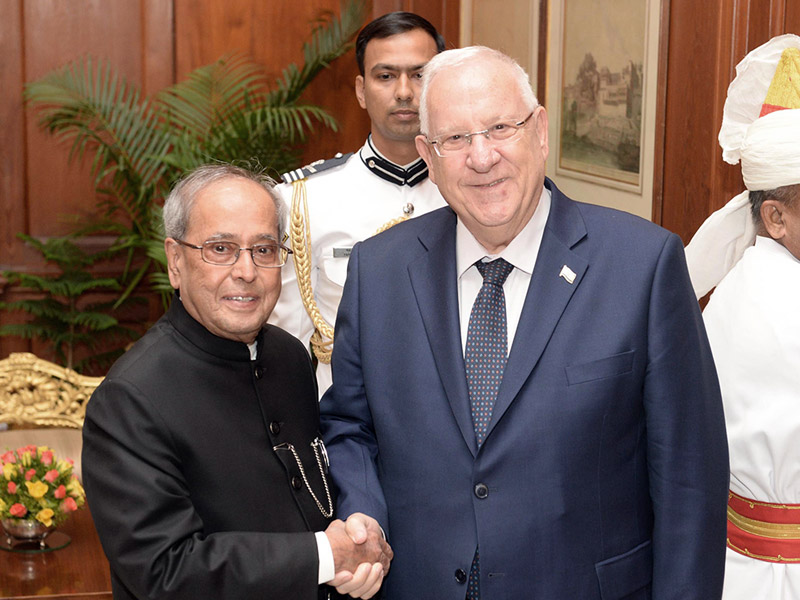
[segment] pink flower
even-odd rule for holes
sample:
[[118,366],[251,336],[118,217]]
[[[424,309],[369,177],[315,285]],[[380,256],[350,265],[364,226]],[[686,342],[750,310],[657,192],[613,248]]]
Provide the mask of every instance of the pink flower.
[[64,485],[62,483],[54,492],[54,497],[57,499],[61,499],[65,498],[66,494],[66,489]]
[[19,503],[14,503],[9,509],[9,513],[13,516],[19,518],[24,517],[27,513],[27,508],[23,505]]
[[53,452],[48,450],[42,453],[41,460],[44,465],[47,466],[51,465],[53,461]]
[[55,469],[54,469],[47,471],[44,477],[45,480],[51,483],[53,483],[60,475],[59,471]]
[[64,512],[71,512],[76,511],[78,507],[76,501],[72,497],[68,497],[63,500],[61,507]]
[[16,457],[14,452],[12,451],[8,451],[6,452],[0,456],[0,460],[3,462],[8,463],[16,463]]
[[31,468],[25,473],[25,477],[26,481],[30,481],[35,475],[35,469]]
[[9,495],[10,494],[16,494],[17,488],[17,486],[15,482],[11,481],[9,481],[7,487]]

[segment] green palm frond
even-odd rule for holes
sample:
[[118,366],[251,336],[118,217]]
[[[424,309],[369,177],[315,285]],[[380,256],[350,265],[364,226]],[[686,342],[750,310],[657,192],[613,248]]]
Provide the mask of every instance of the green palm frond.
[[87,57],[75,61],[39,80],[26,84],[24,95],[29,104],[39,110],[39,124],[58,138],[72,140],[70,157],[81,156],[89,149],[94,153],[92,170],[98,186],[109,174],[121,177],[131,185],[147,184],[158,180],[163,171],[158,158],[168,151],[169,145],[162,128],[159,115],[148,100],[142,99],[140,91],[115,73],[108,63]]
[[150,273],[150,281],[153,289],[157,291],[163,295],[167,294],[171,296],[174,291],[172,287],[167,273],[159,272]]
[[39,300],[33,299],[24,299],[0,304],[0,308],[4,310],[25,312],[38,318],[50,321],[60,321],[64,310],[63,305],[47,298]]
[[24,324],[8,324],[0,326],[0,336],[12,336],[27,339],[49,339],[50,328],[44,325],[37,325],[30,323]]
[[167,262],[163,239],[154,240],[156,239],[147,241],[145,248],[148,257],[160,264],[166,266]]
[[90,277],[80,280],[73,276],[59,278],[55,278],[24,273],[8,273],[7,278],[12,282],[27,288],[66,298],[74,298],[86,292],[103,288],[116,290],[120,287],[118,282],[111,278],[94,278]]
[[197,69],[188,75],[188,79],[162,91],[158,96],[158,101],[162,103],[172,125],[197,140],[202,140],[223,122],[250,104],[263,102],[263,90],[266,82],[262,66],[240,53],[232,53],[224,56],[214,63]]
[[294,103],[317,74],[334,60],[348,51],[353,45],[352,41],[366,18],[366,4],[361,0],[354,0],[343,6],[340,19],[336,19],[329,13],[318,21],[312,33],[311,40],[303,45],[304,63],[303,68],[298,68],[295,64],[291,64],[283,70],[282,79],[277,82],[278,88],[269,94],[269,103],[272,107]]
[[90,329],[94,332],[106,330],[118,324],[117,319],[107,314],[88,312],[81,312],[73,315],[70,319],[70,323]]

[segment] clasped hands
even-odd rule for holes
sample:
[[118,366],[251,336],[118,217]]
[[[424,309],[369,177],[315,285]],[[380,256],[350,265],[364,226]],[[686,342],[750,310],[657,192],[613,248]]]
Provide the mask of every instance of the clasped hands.
[[356,598],[370,598],[378,591],[385,576],[388,572],[390,563],[393,557],[393,551],[384,538],[383,532],[375,519],[361,513],[354,513],[344,522],[338,519],[330,523],[325,533],[330,542],[333,553],[336,577],[329,582],[340,594],[348,594]]

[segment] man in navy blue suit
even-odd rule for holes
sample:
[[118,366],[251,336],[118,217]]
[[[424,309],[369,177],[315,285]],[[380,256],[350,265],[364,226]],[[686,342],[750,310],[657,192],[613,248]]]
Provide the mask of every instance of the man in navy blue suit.
[[354,247],[336,327],[332,388],[321,403],[322,427],[339,495],[339,515],[363,512],[379,520],[396,554],[384,588],[389,599],[710,600],[720,597],[724,567],[728,461],[724,421],[717,377],[678,236],[629,214],[569,200],[544,175],[548,147],[546,111],[536,100],[524,71],[509,57],[488,48],[467,48],[440,53],[425,67],[417,147],[449,206],[398,226]]

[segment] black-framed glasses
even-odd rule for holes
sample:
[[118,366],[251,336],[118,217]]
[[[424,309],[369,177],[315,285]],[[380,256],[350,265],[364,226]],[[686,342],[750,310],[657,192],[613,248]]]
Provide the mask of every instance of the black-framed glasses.
[[533,115],[534,110],[524,119],[517,122],[498,122],[484,130],[468,133],[460,133],[452,134],[433,139],[427,139],[428,144],[432,145],[437,155],[443,157],[463,152],[470,147],[474,136],[485,136],[487,140],[495,144],[503,143],[511,140],[516,136],[520,129],[524,127]]
[[248,251],[251,255],[253,262],[257,267],[268,268],[282,267],[286,262],[288,255],[292,253],[290,249],[276,242],[254,245],[250,247],[242,247],[234,242],[219,240],[209,240],[200,245],[195,245],[173,237],[177,243],[190,248],[200,250],[202,260],[207,263],[219,266],[230,266],[236,263],[242,250]]

